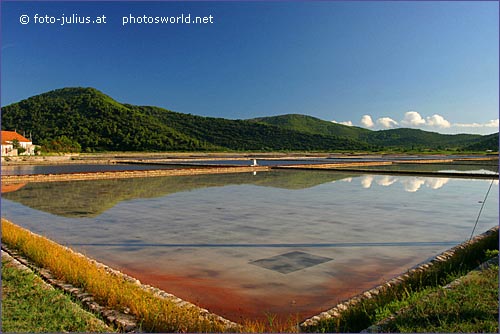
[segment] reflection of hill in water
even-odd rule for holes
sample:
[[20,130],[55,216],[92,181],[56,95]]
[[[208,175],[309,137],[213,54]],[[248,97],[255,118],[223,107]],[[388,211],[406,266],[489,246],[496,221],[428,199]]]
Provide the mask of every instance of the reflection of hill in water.
[[17,191],[3,194],[5,199],[17,202],[34,209],[65,217],[94,217],[113,207],[121,201],[143,198],[159,197],[180,192],[189,191],[201,188],[248,184],[289,189],[303,189],[313,187],[317,185],[345,178],[352,176],[347,174],[322,171],[315,172],[307,171],[281,171],[277,172],[264,172],[254,175],[246,173],[230,174],[165,177],[139,178],[107,180],[60,182],[36,183],[28,184]]

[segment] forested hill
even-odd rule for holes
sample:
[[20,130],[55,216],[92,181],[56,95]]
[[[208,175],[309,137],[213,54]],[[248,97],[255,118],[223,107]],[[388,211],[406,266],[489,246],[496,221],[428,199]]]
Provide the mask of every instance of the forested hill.
[[499,145],[499,134],[497,131],[497,133],[481,137],[481,139],[472,144],[468,145],[465,149],[467,150],[476,151],[484,151],[489,150],[498,151]]
[[[375,146],[389,148],[416,149],[433,149],[440,150],[448,148],[454,149],[479,150],[485,150],[490,149],[496,151],[498,150],[498,140],[495,143],[494,135],[483,136],[479,135],[467,134],[448,135],[416,129],[406,128],[401,128],[386,130],[373,131],[359,127],[347,126],[326,121],[311,116],[292,114],[278,116],[255,118],[251,120],[262,124],[268,124],[278,126],[287,129],[309,133],[328,135],[333,134],[369,143]],[[498,134],[497,132],[496,137],[498,139]]]
[[32,133],[34,143],[50,146],[51,142],[57,141],[80,148],[84,151],[175,151],[260,150],[264,151],[279,150],[321,150],[325,151],[340,150],[371,150],[373,146],[358,140],[338,136],[308,133],[242,120],[230,120],[219,118],[211,118],[179,113],[155,107],[146,107],[123,104],[93,88],[65,88],[38,95],[2,108],[2,130],[15,129],[19,132]]
[[249,120],[256,122],[272,125],[292,130],[308,133],[341,136],[359,140],[363,135],[371,133],[373,131],[363,128],[352,126],[348,126],[319,119],[311,116],[298,114],[288,114],[276,116],[256,118]]
[[214,151],[231,150],[264,151],[285,150],[302,151],[365,151],[386,149],[415,150],[431,149],[498,150],[498,134],[486,136],[464,134],[460,135],[446,135],[414,129],[398,129],[375,131],[337,124],[304,115],[286,115],[246,120],[233,120],[205,117],[175,112],[156,107],[122,104],[93,88],[63,88],[29,98],[2,108],[2,129],[31,133],[34,143],[56,150],[72,149],[91,152],[96,151]]

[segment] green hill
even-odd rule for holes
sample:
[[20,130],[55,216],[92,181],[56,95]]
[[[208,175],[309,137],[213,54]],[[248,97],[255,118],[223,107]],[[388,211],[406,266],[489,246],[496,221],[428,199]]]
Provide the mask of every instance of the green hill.
[[499,150],[499,134],[498,132],[493,134],[481,137],[479,140],[472,144],[465,147],[466,150],[477,151],[482,151],[491,150],[494,152],[498,152]]
[[376,145],[383,145],[387,147],[403,147],[413,149],[460,149],[469,144],[481,138],[481,135],[463,134],[449,135],[409,128],[400,128],[396,129],[374,131],[360,137],[362,139]]
[[95,89],[89,88],[64,88],[39,95],[2,108],[2,129],[19,129],[32,134],[34,143],[38,143],[64,136],[79,143],[83,149],[96,150],[158,150],[162,148],[169,149],[176,147],[204,149],[216,149],[217,147],[190,137],[165,124],[160,123],[153,118],[131,109],[115,101],[111,98]]
[[244,120],[232,120],[184,114],[152,106],[138,106],[120,103],[94,88],[63,88],[32,97],[2,108],[2,129],[8,130],[17,129],[18,131],[32,134],[34,142],[52,150],[115,151],[285,151],[364,151],[386,149],[419,150],[440,150],[444,149],[463,150],[498,150],[498,135],[486,136],[465,134],[453,135],[445,135],[421,130],[400,128],[388,130],[376,131],[333,123],[309,116],[293,114]]
[[358,127],[343,125],[319,119],[311,116],[296,114],[289,114],[270,117],[264,117],[251,119],[250,121],[273,125],[288,129],[307,133],[338,136],[360,140],[361,136],[373,132],[370,130]]
[[211,118],[179,113],[156,107],[135,106],[121,103],[93,88],[65,88],[38,95],[2,108],[2,129],[15,129],[33,134],[33,142],[48,145],[55,140],[74,143],[85,151],[155,151],[252,150],[270,151],[275,150],[325,151],[344,150],[369,150],[372,146],[354,139],[324,134],[306,133],[243,120],[230,120],[219,118]]
[[[257,118],[251,120],[251,121],[278,126],[287,129],[309,133],[341,136],[368,143],[377,147],[412,149],[462,149],[482,139],[485,136],[466,134],[448,135],[416,129],[407,128],[403,128],[375,131],[357,127],[338,124],[322,120],[309,116],[303,115],[290,114],[278,116]],[[483,150],[479,144],[478,150]]]

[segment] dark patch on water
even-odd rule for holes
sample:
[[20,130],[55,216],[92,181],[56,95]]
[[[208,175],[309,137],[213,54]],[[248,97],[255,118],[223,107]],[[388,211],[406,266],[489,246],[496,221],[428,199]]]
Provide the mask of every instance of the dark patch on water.
[[299,251],[291,252],[269,258],[257,260],[250,263],[261,267],[267,269],[275,271],[286,274],[307,268],[326,262],[333,260],[332,258],[322,257]]

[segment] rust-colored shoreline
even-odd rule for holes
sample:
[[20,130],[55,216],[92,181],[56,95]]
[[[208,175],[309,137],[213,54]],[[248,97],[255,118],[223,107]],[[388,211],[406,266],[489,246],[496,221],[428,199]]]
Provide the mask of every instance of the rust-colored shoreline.
[[1,180],[3,184],[34,182],[50,182],[73,181],[109,179],[137,178],[150,177],[173,176],[198,175],[205,174],[220,174],[233,173],[260,172],[269,171],[271,168],[264,166],[243,166],[241,167],[222,167],[173,169],[145,170],[117,171],[100,172],[78,173],[54,174],[11,175],[2,175]]

